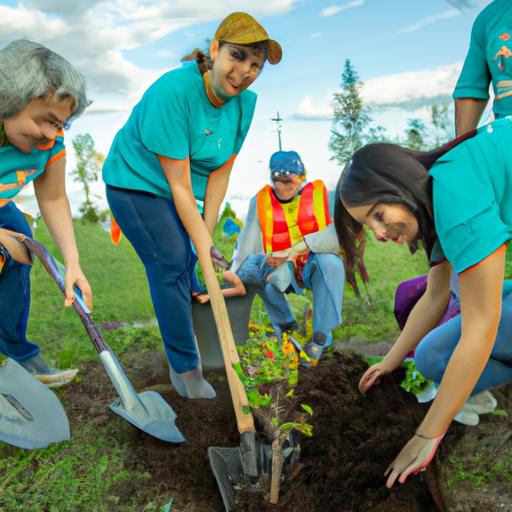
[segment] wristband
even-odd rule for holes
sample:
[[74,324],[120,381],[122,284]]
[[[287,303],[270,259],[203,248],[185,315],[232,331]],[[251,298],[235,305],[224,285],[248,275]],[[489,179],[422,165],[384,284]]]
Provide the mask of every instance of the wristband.
[[442,436],[428,437],[423,435],[416,432],[415,431],[414,435],[422,439],[427,440],[434,440]]

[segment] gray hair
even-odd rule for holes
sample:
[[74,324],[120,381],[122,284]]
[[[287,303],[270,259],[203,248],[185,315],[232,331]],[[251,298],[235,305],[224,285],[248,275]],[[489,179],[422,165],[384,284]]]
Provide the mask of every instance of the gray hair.
[[73,118],[79,117],[91,102],[87,99],[85,78],[67,60],[49,49],[37,43],[21,39],[12,42],[0,51],[0,119],[14,115],[19,112],[32,100],[50,95],[56,94],[59,99],[71,99],[73,103]]

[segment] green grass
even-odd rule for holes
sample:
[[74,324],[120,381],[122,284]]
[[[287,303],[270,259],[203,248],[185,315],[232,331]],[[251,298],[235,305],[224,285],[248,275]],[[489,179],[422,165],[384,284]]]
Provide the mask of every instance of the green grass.
[[[75,227],[82,267],[91,284],[94,295],[94,321],[99,324],[106,321],[121,321],[129,324],[136,321],[146,322],[154,318],[147,282],[143,266],[128,241],[123,237],[119,246],[114,246],[110,241],[109,235],[100,226],[85,222],[75,221]],[[32,298],[28,332],[29,338],[41,345],[46,355],[59,364],[67,365],[75,361],[94,359],[95,353],[81,322],[75,312],[70,308],[63,308],[63,296],[41,265],[37,261],[32,272]],[[61,258],[44,225],[40,222],[34,235],[57,257]],[[107,342],[109,337],[111,333],[107,333]]]
[[428,271],[428,265],[424,251],[419,251],[412,256],[409,252],[407,246],[377,242],[374,237],[370,235],[367,240],[365,259],[370,278],[370,282],[366,290],[360,285],[363,300],[357,298],[348,284],[345,285],[345,291],[343,309],[343,324],[334,331],[335,339],[370,342],[391,341],[395,339],[398,334],[398,328],[393,312],[395,291],[398,284],[403,281],[424,274]]
[[[143,487],[150,474],[127,474],[123,465],[129,445],[119,441],[118,423],[113,422],[104,428],[96,429],[86,424],[74,428],[72,441],[52,446],[46,450],[26,451],[0,443],[0,508],[1,512],[28,511],[66,512],[85,511],[103,512],[114,509],[129,512],[160,511],[170,496],[156,496],[152,504],[128,504],[120,506],[118,502],[124,480],[135,479]],[[134,322],[149,323],[154,317],[143,267],[129,243],[124,238],[118,248],[112,245],[108,235],[100,226],[76,221],[75,225],[82,266],[94,290],[94,318],[96,322],[119,321],[126,323],[126,328],[104,332],[106,339],[119,356],[128,351],[135,353],[162,346],[158,329],[153,324],[135,328]],[[370,302],[358,300],[347,286],[344,301],[344,324],[335,331],[335,338],[368,341],[393,340],[397,333],[393,312],[393,295],[398,282],[427,272],[426,258],[422,252],[411,256],[405,247],[388,244],[382,245],[369,238],[366,259],[371,279],[365,299],[370,298]],[[95,352],[75,311],[63,307],[63,297],[39,263],[35,263],[32,275],[32,302],[28,336],[41,345],[46,356],[56,364],[80,366],[81,361],[96,360]],[[289,295],[294,313],[301,319],[307,306],[308,294],[300,297]],[[218,228],[216,235],[217,245],[229,259],[234,243],[225,238]],[[40,224],[35,235],[56,255],[55,248],[45,228]],[[256,301],[252,319],[261,324],[268,322],[260,301]],[[497,466],[492,472],[501,471]]]
[[[72,440],[54,445],[42,450],[26,451],[2,445],[0,463],[0,510],[7,512],[22,511],[72,512],[81,511],[108,512],[119,500],[123,481],[136,478],[142,487],[151,474],[143,473],[128,473],[124,468],[124,463],[129,447],[128,443],[119,443],[119,431],[113,432],[114,422],[100,429],[88,425],[74,430]],[[130,511],[135,509],[129,505],[115,509]]]

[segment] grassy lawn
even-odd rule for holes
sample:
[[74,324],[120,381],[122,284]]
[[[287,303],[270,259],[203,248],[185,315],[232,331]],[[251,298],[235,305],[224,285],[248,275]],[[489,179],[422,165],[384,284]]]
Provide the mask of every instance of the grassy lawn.
[[[0,443],[0,510],[7,512],[16,511],[38,511],[60,512],[121,510],[141,512],[130,505],[115,507],[117,489],[122,488],[124,481],[137,479],[143,485],[149,474],[128,475],[122,464],[129,447],[127,443],[112,442],[113,423],[98,429],[86,424],[73,429],[73,439],[44,450],[26,451]],[[134,328],[133,322],[148,322],[154,318],[143,267],[130,245],[124,238],[117,248],[111,244],[108,234],[98,226],[76,221],[76,230],[82,266],[91,283],[95,296],[94,319],[99,324],[106,322],[124,322],[126,327],[113,331],[105,331],[106,340],[119,355],[128,351],[136,353],[150,348],[161,347],[158,329],[153,326]],[[344,324],[337,329],[335,338],[374,342],[394,339],[397,331],[393,315],[393,297],[396,286],[400,281],[422,274],[428,269],[423,252],[411,256],[406,248],[392,244],[379,245],[373,240],[368,240],[367,263],[371,279],[367,294],[363,289],[364,301],[357,300],[350,289],[346,289],[344,304]],[[40,265],[36,262],[32,274],[32,307],[29,326],[29,337],[42,346],[47,358],[60,365],[80,367],[83,362],[96,359],[95,353],[82,325],[74,311],[63,307],[63,297]],[[40,225],[35,235],[55,254],[55,248],[44,226]],[[159,511],[170,497],[159,496],[143,510]],[[218,245],[229,258],[233,243],[223,240],[221,234],[217,233]],[[305,298],[290,297],[294,309],[299,313],[305,309]],[[261,323],[263,314],[261,305],[254,310]]]

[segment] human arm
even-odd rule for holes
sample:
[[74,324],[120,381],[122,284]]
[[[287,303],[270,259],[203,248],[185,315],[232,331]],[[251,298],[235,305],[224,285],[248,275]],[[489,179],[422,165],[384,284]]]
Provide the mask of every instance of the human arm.
[[424,464],[424,455],[430,448],[436,450],[433,443],[445,433],[454,417],[468,398],[489,359],[495,340],[501,314],[501,303],[502,287],[505,265],[505,245],[478,264],[468,269],[460,275],[461,328],[461,337],[450,359],[436,396],[427,414],[417,430],[417,434],[407,444],[390,466],[387,486],[391,487],[397,479],[402,484],[409,474]]
[[459,98],[455,100],[455,114],[456,136],[462,135],[464,133],[477,127],[488,102],[488,100],[473,98]]
[[402,331],[396,341],[382,361],[369,367],[360,379],[359,388],[361,392],[366,392],[383,373],[389,373],[398,367],[403,361],[409,352],[415,348],[427,333],[431,331],[441,317],[449,301],[450,295],[449,291],[450,265],[445,261],[432,267],[428,273],[426,290],[413,308]]
[[232,157],[225,165],[211,173],[209,176],[205,195],[204,210],[203,217],[208,230],[211,236],[213,236],[213,232],[217,223],[221,204],[225,197],[234,158]]
[[489,85],[491,81],[491,74],[487,63],[485,50],[486,46],[485,37],[485,17],[480,15],[476,19],[472,28],[470,44],[467,55],[453,94],[455,105],[455,119],[456,135],[458,136],[477,127],[489,99]]
[[180,219],[184,226],[186,231],[193,243],[198,256],[201,254],[210,257],[210,251],[213,246],[212,237],[205,223],[198,210],[192,189],[189,158],[178,160],[173,159],[163,156],[157,155],[168,182],[171,189],[173,201]]
[[65,188],[65,158],[61,158],[47,165],[46,169],[34,182],[34,189],[42,217],[52,237],[55,241],[63,258],[66,267],[65,282],[65,306],[70,306],[74,300],[73,286],[75,285],[81,290],[84,301],[88,307],[92,310],[92,292],[89,284],[79,264],[79,255],[75,239],[72,218],[68,199]]

